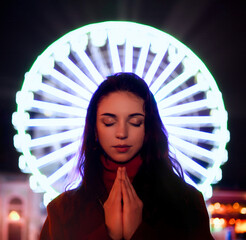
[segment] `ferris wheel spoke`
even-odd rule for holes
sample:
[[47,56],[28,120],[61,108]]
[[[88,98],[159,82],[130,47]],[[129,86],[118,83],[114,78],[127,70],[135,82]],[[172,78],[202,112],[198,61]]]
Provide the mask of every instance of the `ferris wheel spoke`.
[[169,133],[173,135],[181,137],[186,139],[197,140],[208,143],[209,142],[212,144],[218,144],[221,139],[218,133],[214,134],[214,133],[203,132],[199,130],[196,130],[179,127],[171,126],[167,125],[166,128],[168,132]]
[[80,108],[71,106],[65,106],[60,104],[47,102],[43,101],[36,100],[32,100],[31,105],[32,103],[32,111],[34,111],[34,109],[38,109],[38,112],[46,114],[44,113],[48,112],[52,112],[52,114],[57,113],[61,114],[65,116],[70,116],[72,115],[80,117],[84,117],[86,116],[86,112],[85,109]]
[[42,127],[51,128],[68,127],[79,127],[82,125],[83,127],[85,120],[85,118],[47,118],[39,118],[41,119],[35,118],[37,119],[32,119],[26,120],[26,126],[31,127]]
[[160,110],[160,113],[161,117],[173,115],[180,115],[197,112],[208,108],[211,104],[209,103],[211,102],[206,99],[202,100],[198,100],[198,101],[181,104],[176,106],[163,109]]
[[168,44],[166,43],[165,42],[165,46],[160,47],[160,49],[156,54],[153,61],[150,66],[146,74],[145,78],[144,78],[147,84],[150,85],[151,81],[154,77],[157,70],[166,53],[168,48]]
[[102,75],[103,76],[105,77],[106,76],[110,75],[110,69],[108,67],[104,58],[104,54],[102,52],[99,47],[95,46],[91,46],[90,50],[91,52],[91,59],[92,59],[94,63],[97,67]]
[[72,49],[84,64],[87,69],[90,73],[93,78],[98,85],[104,80],[102,76],[97,69],[90,59],[86,53],[80,46],[76,46],[72,45]]
[[215,160],[215,154],[212,152],[197,145],[184,140],[179,138],[172,135],[169,136],[170,143],[178,149],[182,150],[182,151],[199,159],[204,162],[206,162],[210,164],[213,164]]
[[68,58],[64,58],[62,62],[77,78],[86,88],[92,92],[93,92],[97,89],[97,85],[81,71],[79,67]]
[[124,71],[127,72],[131,72],[133,71],[132,67],[133,69],[133,45],[131,41],[131,39],[127,38],[126,37],[125,50],[125,60]]
[[188,174],[184,172],[184,178],[186,182],[194,187],[198,188],[197,187],[197,184],[192,180],[190,176],[186,175]]
[[49,185],[51,185],[58,181],[61,178],[65,175],[69,173],[72,169],[74,166],[75,157],[71,159],[60,168],[47,178],[47,181]]
[[56,162],[60,160],[61,159],[63,159],[68,156],[76,152],[78,148],[79,144],[79,141],[75,141],[75,142],[69,144],[63,147],[48,154],[44,156],[37,159],[36,158],[35,166],[38,168],[42,168],[54,162]]
[[182,53],[178,54],[177,55],[173,61],[172,60],[160,75],[153,83],[150,87],[150,89],[154,95],[157,91],[158,91],[161,86],[167,79],[170,75],[181,62],[184,58],[186,56]]
[[208,170],[197,163],[189,157],[180,151],[178,150],[176,150],[175,153],[176,157],[177,157],[182,165],[183,168],[190,173],[200,179],[205,178],[207,178],[209,174]]
[[116,72],[121,72],[122,70],[120,62],[119,53],[118,55],[118,50],[115,37],[113,33],[109,32],[108,33],[108,37],[109,49],[109,53],[111,57],[111,66],[113,66],[113,71]]
[[30,143],[29,144],[30,149],[44,147],[57,143],[60,144],[67,142],[75,141],[76,140],[80,137],[83,130],[83,128],[75,128],[77,129],[70,130],[63,132],[59,133],[51,134],[47,136],[35,138],[36,139],[31,139]]
[[149,50],[150,46],[150,42],[146,41],[146,42],[142,47],[141,49],[139,58],[138,58],[136,70],[135,72],[138,76],[143,77],[143,73],[144,69],[146,63]]
[[54,87],[48,85],[44,83],[41,83],[40,86],[40,90],[44,92],[44,94],[49,95],[49,97],[55,101],[55,103],[58,97],[63,102],[68,102],[80,107],[85,108],[87,108],[88,104],[88,101],[82,99],[78,97],[72,95],[61,90],[57,89]]
[[93,94],[86,89],[81,86],[65,75],[55,69],[51,69],[49,72],[50,77],[52,77],[63,84],[67,87],[72,90],[76,93],[83,98],[84,98],[89,101],[92,95]]
[[176,89],[190,78],[194,74],[190,71],[185,71],[164,86],[155,94],[156,101],[160,101],[160,100],[165,98],[166,96],[170,94]]
[[165,125],[165,126],[172,125],[182,126],[201,127],[219,127],[221,122],[222,121],[214,116],[179,116],[174,117],[170,116],[172,117],[162,117],[162,120]]
[[[158,108],[161,109],[166,108],[173,105],[176,105],[181,101],[193,96],[194,95],[199,93],[203,90],[201,90],[199,84],[196,84],[190,87],[173,94],[168,97],[165,98],[157,103],[158,104]],[[162,87],[165,88],[165,87],[166,86]]]

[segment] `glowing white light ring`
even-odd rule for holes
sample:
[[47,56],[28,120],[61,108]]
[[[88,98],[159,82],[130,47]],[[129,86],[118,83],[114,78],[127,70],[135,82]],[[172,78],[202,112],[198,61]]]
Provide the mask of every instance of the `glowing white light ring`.
[[[17,134],[14,139],[16,148],[24,154],[20,158],[20,164],[22,171],[30,171],[38,184],[46,193],[45,198],[51,199],[64,190],[63,186],[67,184],[65,179],[73,168],[76,161],[76,150],[79,145],[79,138],[83,131],[87,106],[93,93],[106,76],[121,71],[134,72],[145,79],[155,96],[161,117],[169,133],[169,139],[174,152],[184,168],[186,181],[193,185],[203,192],[206,198],[211,192],[210,184],[216,180],[221,173],[220,166],[227,158],[225,147],[229,139],[229,133],[227,129],[227,113],[224,106],[222,96],[213,77],[199,58],[188,48],[170,35],[152,27],[130,22],[102,22],[88,25],[70,32],[50,45],[37,59],[30,70],[26,75],[22,88],[17,94],[16,99],[18,106],[17,112],[13,114],[13,124],[17,130]],[[58,164],[62,167],[58,169],[51,169]],[[204,166],[200,165],[202,161]]]

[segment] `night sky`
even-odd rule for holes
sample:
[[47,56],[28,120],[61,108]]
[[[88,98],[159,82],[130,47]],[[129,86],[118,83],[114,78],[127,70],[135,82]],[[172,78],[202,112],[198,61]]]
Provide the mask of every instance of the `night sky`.
[[1,101],[0,106],[1,125],[0,130],[0,172],[18,172],[18,153],[14,150],[12,138],[15,133],[11,123],[11,115],[16,110],[15,97],[16,92],[21,88],[25,74],[30,68],[35,59],[53,42],[68,32],[84,25],[101,21],[114,20],[123,20],[132,21],[153,26],[170,34],[185,44],[202,59],[216,80],[223,96],[228,116],[228,127],[231,135],[231,139],[227,147],[229,157],[227,163],[222,167],[223,179],[215,186],[225,189],[233,189],[246,190],[246,125],[246,109],[245,76],[246,36],[245,32],[246,26],[246,1],[242,0],[227,1],[223,0],[154,0],[150,1],[144,0],[111,0],[107,1],[93,0],[62,0],[58,1],[50,0],[9,0],[1,3],[0,12],[0,27],[1,31],[0,44],[0,97]]

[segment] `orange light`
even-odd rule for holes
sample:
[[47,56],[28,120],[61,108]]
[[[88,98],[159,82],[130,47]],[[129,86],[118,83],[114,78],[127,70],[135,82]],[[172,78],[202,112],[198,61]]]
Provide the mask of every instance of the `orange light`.
[[233,205],[234,210],[235,209],[238,209],[240,206],[238,202],[235,202]]
[[240,221],[236,221],[235,230],[236,233],[242,233],[246,232],[246,220],[242,220]]
[[229,220],[229,224],[232,225],[234,225],[236,221],[234,220],[236,219],[232,218]]
[[214,212],[214,208],[213,204],[210,204],[207,209],[208,209],[208,212],[212,214]]
[[16,211],[11,211],[8,216],[8,218],[12,221],[19,221],[20,220],[20,216],[18,212]]

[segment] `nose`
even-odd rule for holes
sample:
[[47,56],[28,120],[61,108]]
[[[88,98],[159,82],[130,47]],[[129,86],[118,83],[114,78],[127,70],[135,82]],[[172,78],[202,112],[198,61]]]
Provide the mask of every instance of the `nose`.
[[127,125],[124,123],[119,123],[116,130],[116,138],[121,139],[126,139],[128,136],[128,132]]

